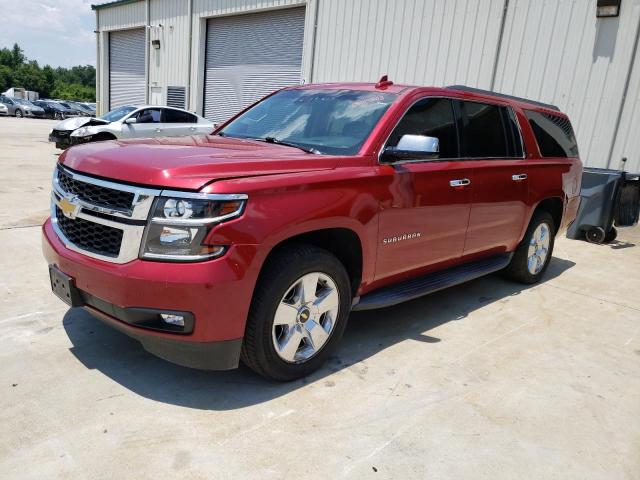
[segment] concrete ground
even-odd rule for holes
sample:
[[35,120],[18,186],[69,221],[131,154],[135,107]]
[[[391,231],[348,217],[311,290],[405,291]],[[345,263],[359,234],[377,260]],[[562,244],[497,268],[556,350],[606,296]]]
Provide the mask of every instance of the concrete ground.
[[616,244],[600,246],[560,238],[544,283],[526,289],[494,275],[392,308],[353,314],[342,345],[323,370],[305,380],[287,384],[267,383],[244,368],[230,372],[201,372],[175,366],[147,354],[138,343],[101,324],[81,310],[68,310],[49,290],[47,266],[41,255],[39,226],[48,208],[50,175],[58,155],[46,139],[51,121],[0,118],[0,324],[3,328],[0,367],[0,478],[209,478],[270,479],[293,478],[504,479],[640,479],[640,229],[625,230]]

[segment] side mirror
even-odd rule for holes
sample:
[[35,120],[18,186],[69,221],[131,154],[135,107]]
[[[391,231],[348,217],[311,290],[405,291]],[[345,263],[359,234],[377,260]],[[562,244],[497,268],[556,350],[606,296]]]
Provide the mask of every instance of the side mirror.
[[429,136],[405,134],[401,138],[396,147],[386,147],[382,154],[382,159],[386,162],[392,163],[398,161],[407,160],[430,159],[435,159],[439,158],[439,142],[438,138]]
[[134,117],[130,117],[125,120],[126,125],[127,124],[133,124],[137,123],[137,119]]

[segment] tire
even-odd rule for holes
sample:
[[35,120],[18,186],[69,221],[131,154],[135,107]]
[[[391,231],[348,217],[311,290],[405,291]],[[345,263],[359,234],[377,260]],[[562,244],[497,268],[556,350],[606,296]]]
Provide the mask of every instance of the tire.
[[[555,238],[555,223],[552,217],[547,211],[541,210],[535,212],[533,216],[522,240],[515,251],[510,263],[504,271],[505,275],[509,278],[515,281],[526,284],[533,284],[539,282],[547,269],[552,256]],[[546,253],[542,255],[542,249],[546,249]],[[537,252],[532,256],[531,251]],[[545,243],[545,241],[548,235],[548,239]]]
[[601,244],[605,241],[606,235],[605,230],[600,227],[592,227],[586,231],[585,236],[587,242],[597,244]]
[[618,233],[616,228],[612,226],[611,228],[606,234],[604,238],[604,243],[610,243],[617,239],[617,233]]
[[[352,298],[349,277],[344,267],[338,259],[327,251],[310,245],[292,244],[272,254],[265,265],[256,285],[247,321],[241,355],[242,362],[255,372],[269,380],[288,381],[303,377],[318,369],[326,360],[342,337],[350,311]],[[316,285],[313,294],[304,293],[304,285]],[[325,302],[308,302],[317,295]],[[320,310],[335,306],[324,313]],[[277,311],[279,322],[275,323]],[[313,349],[314,342],[319,346]]]
[[23,113],[20,109],[16,109],[15,112],[16,119],[17,118],[23,118]]

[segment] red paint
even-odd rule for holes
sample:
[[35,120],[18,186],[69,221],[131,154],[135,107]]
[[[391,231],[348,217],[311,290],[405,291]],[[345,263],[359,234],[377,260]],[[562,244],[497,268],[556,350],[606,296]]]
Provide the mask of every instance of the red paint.
[[[558,198],[563,204],[562,228],[576,217],[582,167],[579,158],[541,158],[522,109],[549,111],[533,104],[451,90],[384,84],[385,91],[399,95],[355,157],[308,155],[294,148],[253,141],[209,136],[92,143],[69,149],[60,157],[60,162],[80,172],[134,184],[217,193],[245,193],[250,197],[242,217],[215,227],[206,242],[231,246],[223,258],[196,264],[165,263],[136,260],[124,265],[102,262],[67,250],[56,237],[48,220],[45,224],[43,248],[47,260],[75,279],[78,287],[119,306],[183,310],[194,312],[197,326],[188,339],[198,342],[242,338],[251,297],[264,260],[275,245],[297,234],[328,228],[351,229],[360,240],[363,254],[362,281],[358,289],[360,295],[395,281],[498,252],[512,251],[521,239],[535,207],[546,198]],[[380,165],[377,158],[389,134],[408,107],[423,96],[441,96],[513,106],[519,120],[527,154],[525,159],[467,160]],[[335,88],[377,90],[374,84],[306,85],[298,88]],[[419,232],[421,236],[383,246],[385,238]],[[451,188],[450,179],[470,178],[471,186]],[[512,182],[511,175],[527,173],[526,182]],[[146,335],[172,336],[145,330]]]

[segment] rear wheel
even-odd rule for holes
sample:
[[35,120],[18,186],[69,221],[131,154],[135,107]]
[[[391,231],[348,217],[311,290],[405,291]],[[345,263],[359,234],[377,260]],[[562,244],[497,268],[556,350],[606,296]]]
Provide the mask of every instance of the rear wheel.
[[599,244],[604,243],[606,236],[605,230],[600,227],[593,227],[586,231],[585,236],[586,240],[590,243]]
[[272,380],[287,381],[306,376],[321,366],[339,341],[345,329],[351,305],[351,294],[349,278],[344,267],[336,257],[323,249],[306,245],[292,245],[274,254],[265,266],[256,287],[247,322],[241,357],[245,364],[260,375]]
[[505,270],[505,274],[510,278],[519,282],[527,284],[533,284],[540,280],[547,268],[551,259],[554,245],[555,235],[555,225],[552,216],[547,212],[543,210],[538,210],[533,216],[522,241],[517,248],[510,263]]

